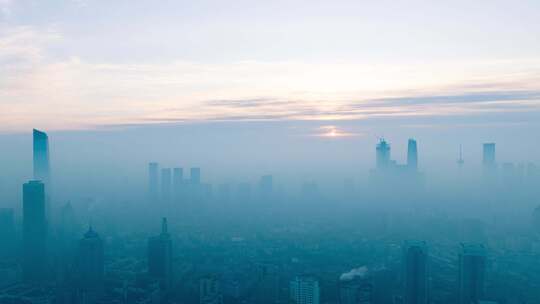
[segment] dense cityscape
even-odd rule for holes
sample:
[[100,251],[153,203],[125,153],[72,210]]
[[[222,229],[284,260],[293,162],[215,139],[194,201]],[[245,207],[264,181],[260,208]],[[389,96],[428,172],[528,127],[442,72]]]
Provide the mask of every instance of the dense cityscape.
[[463,176],[465,163],[461,150],[456,162],[455,186],[444,191],[428,183],[430,178],[420,170],[419,147],[415,139],[408,140],[406,164],[399,164],[392,159],[390,143],[381,138],[374,148],[375,163],[364,186],[345,180],[340,195],[326,195],[314,181],[304,182],[299,193],[289,193],[276,186],[273,174],[262,175],[257,184],[242,183],[213,185],[205,182],[202,168],[176,168],[161,167],[159,162],[149,162],[147,170],[147,187],[139,201],[126,201],[120,197],[97,201],[93,198],[76,201],[61,202],[55,199],[51,166],[48,134],[33,130],[33,175],[21,188],[22,198],[17,208],[0,208],[1,267],[0,272],[0,303],[189,303],[212,304],[256,303],[337,304],[425,304],[429,303],[490,304],[538,303],[540,298],[540,212],[539,169],[533,164],[497,163],[495,143],[484,143],[481,178],[473,182]]

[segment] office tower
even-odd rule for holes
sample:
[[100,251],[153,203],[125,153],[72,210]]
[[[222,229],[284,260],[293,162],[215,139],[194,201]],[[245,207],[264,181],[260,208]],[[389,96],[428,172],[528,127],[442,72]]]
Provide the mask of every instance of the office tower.
[[88,230],[84,235],[83,238],[79,241],[77,266],[78,271],[77,275],[79,288],[87,300],[94,299],[102,293],[104,281],[104,248],[102,239],[99,236],[90,226]]
[[462,242],[459,255],[459,276],[458,280],[459,290],[459,304],[467,304],[476,303],[484,297],[484,286],[486,266],[486,251],[484,245],[474,244],[463,244]]
[[459,153],[459,157],[457,161],[457,163],[460,170],[463,167],[464,163],[463,155],[462,150],[462,146],[460,145]]
[[159,176],[159,167],[158,163],[154,162],[150,162],[148,168],[148,176],[149,194],[150,198],[154,200],[158,198],[158,194]]
[[417,144],[416,140],[412,139],[408,140],[407,161],[407,167],[411,170],[412,170],[416,171],[418,167],[418,159]]
[[378,144],[377,143],[376,150],[376,163],[377,169],[384,169],[388,167],[391,162],[390,159],[390,145],[383,139],[382,138]]
[[260,193],[263,197],[267,198],[272,194],[273,190],[273,179],[272,175],[265,175],[261,177],[259,184],[260,189]]
[[403,257],[402,264],[403,268],[404,290],[404,294],[405,304],[428,304],[428,252],[426,242],[418,242],[408,241],[404,243],[403,250]]
[[298,276],[290,282],[290,298],[293,303],[298,304],[320,304],[320,297],[319,284],[318,280],[313,277],[309,276]]
[[23,185],[23,261],[22,265],[24,279],[29,282],[40,282],[46,279],[47,269],[47,248],[46,244],[47,236],[47,222],[45,212],[45,189],[44,184],[40,181],[30,181]]
[[2,244],[0,247],[0,258],[11,258],[15,256],[16,244],[15,226],[14,217],[14,210],[9,208],[0,208],[0,240]]
[[368,277],[356,277],[349,280],[340,281],[339,294],[340,300],[339,304],[374,304],[374,286],[371,277],[367,276]]
[[33,129],[33,171],[34,179],[41,181],[48,187],[50,182],[50,171],[49,148],[48,137],[46,133],[35,129]]
[[493,176],[495,169],[496,171],[495,150],[495,143],[484,143],[483,146],[483,170],[485,175],[488,176]]
[[223,304],[223,298],[221,290],[221,285],[218,277],[213,276],[207,276],[200,279],[199,284],[199,304]]
[[167,218],[162,218],[161,234],[157,236],[149,238],[148,243],[148,273],[150,276],[160,280],[162,284],[162,286],[166,288],[170,286],[172,282],[172,241],[167,229]]
[[180,188],[183,182],[183,169],[181,168],[173,168],[173,185],[174,189],[176,189]]
[[190,169],[190,179],[192,184],[200,184],[201,180],[201,175],[200,168],[195,167]]
[[171,169],[169,168],[163,168],[161,171],[161,196],[164,201],[166,201],[170,200],[171,196],[171,188],[172,184],[171,175]]

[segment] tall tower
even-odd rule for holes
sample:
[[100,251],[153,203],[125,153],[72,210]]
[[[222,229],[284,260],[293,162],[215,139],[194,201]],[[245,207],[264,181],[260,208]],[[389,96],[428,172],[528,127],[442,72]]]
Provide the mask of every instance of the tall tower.
[[79,242],[77,267],[78,266],[79,289],[85,294],[85,298],[93,298],[98,296],[103,291],[104,277],[104,248],[102,239],[99,236],[90,226],[88,230]]
[[412,139],[408,140],[407,161],[407,165],[410,170],[414,170],[415,172],[418,168],[418,159],[417,144],[416,140]]
[[457,161],[458,166],[461,170],[462,166],[463,168],[464,162],[462,150],[462,145],[460,145],[459,152],[459,157]]
[[47,225],[45,205],[45,189],[44,184],[40,181],[30,181],[23,185],[23,261],[22,266],[24,279],[29,282],[41,282],[46,279],[47,269]]
[[377,169],[384,169],[388,167],[390,163],[390,145],[383,139],[382,138],[378,144],[377,143],[376,150],[376,163]]
[[462,304],[478,303],[484,296],[484,286],[486,266],[486,251],[484,245],[474,244],[473,245],[467,244],[461,244],[459,256],[459,303]]
[[320,304],[320,296],[319,283],[317,279],[313,277],[309,276],[298,276],[290,282],[290,297],[293,303],[298,304]]
[[48,188],[50,181],[50,171],[49,148],[48,137],[46,133],[35,129],[33,129],[33,175],[35,180],[41,180]]
[[172,282],[172,241],[168,232],[167,219],[163,217],[162,221],[161,234],[157,236],[149,238],[148,243],[148,273],[150,276],[161,280],[163,286],[166,288],[170,286]]
[[404,243],[403,250],[403,258],[402,263],[403,267],[404,291],[405,304],[428,304],[428,250],[425,242],[413,242],[409,241]]
[[495,147],[495,143],[484,143],[483,146],[483,172],[486,177],[493,177],[495,173],[496,169]]
[[150,199],[155,200],[158,198],[159,188],[158,190],[159,184],[159,164],[155,162],[151,162],[148,166],[148,185],[149,195]]

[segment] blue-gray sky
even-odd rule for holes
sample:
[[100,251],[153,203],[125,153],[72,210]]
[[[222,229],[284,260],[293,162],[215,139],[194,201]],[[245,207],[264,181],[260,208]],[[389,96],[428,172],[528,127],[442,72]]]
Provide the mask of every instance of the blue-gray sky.
[[540,114],[540,1],[405,1],[132,1],[73,0],[69,1],[0,0],[0,133],[20,132],[35,127],[50,130],[92,129],[112,125],[191,122],[226,120],[321,120],[321,134],[336,136],[362,132],[325,127],[341,120],[364,120],[380,117],[421,117],[424,124],[437,124],[443,116],[446,125],[458,124],[467,116],[472,123],[501,125],[523,114],[525,124],[538,131],[537,119]]

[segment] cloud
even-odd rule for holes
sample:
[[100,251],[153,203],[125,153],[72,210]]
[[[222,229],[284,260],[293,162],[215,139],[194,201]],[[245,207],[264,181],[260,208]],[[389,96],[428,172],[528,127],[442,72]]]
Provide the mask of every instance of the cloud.
[[342,281],[350,281],[355,279],[356,278],[363,278],[367,276],[369,272],[369,270],[367,266],[363,266],[361,267],[355,268],[345,273],[341,274],[339,280]]

